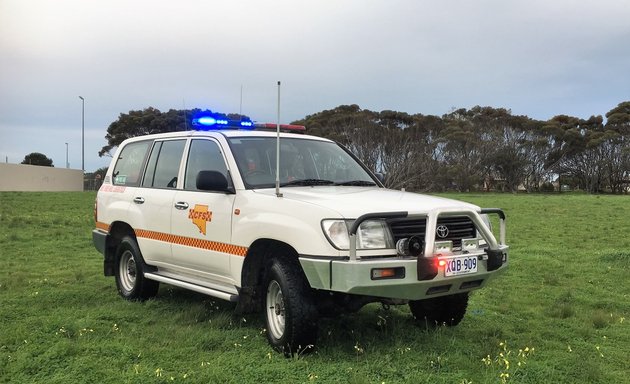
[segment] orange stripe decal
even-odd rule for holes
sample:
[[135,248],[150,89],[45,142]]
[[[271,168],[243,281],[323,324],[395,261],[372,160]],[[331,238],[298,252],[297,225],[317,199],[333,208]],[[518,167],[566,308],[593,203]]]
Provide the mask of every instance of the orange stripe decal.
[[104,223],[96,221],[95,226],[98,230],[99,229],[109,232],[110,226],[111,225]]
[[136,236],[139,237],[181,245],[229,254],[240,256],[246,256],[248,248],[240,246],[206,240],[187,237],[151,231],[139,229],[135,229]]
[[[169,234],[158,232],[139,229],[134,230],[137,237],[160,241],[197,248],[234,255],[245,257],[247,253],[248,249],[249,248],[240,246],[200,239]],[[95,224],[96,228],[109,232],[111,225],[97,221]]]

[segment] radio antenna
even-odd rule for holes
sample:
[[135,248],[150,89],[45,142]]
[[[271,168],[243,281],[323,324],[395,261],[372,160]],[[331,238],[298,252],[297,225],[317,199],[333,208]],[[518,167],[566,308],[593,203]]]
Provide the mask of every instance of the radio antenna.
[[239,115],[242,119],[242,113],[243,95],[243,86],[241,83],[240,90],[240,98],[239,111]]
[[186,110],[186,105],[185,98],[182,99],[183,105],[183,113],[184,125],[185,131],[188,131],[188,127],[187,122],[188,120]]
[[282,197],[282,193],[280,191],[280,91],[281,83],[279,80],[277,83],[277,91],[278,95],[277,104],[277,121],[276,130],[277,134],[276,147],[276,197]]

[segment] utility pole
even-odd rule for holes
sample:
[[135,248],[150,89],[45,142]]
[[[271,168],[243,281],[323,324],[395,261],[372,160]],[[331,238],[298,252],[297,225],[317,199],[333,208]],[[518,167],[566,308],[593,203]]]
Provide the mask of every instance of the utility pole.
[[82,102],[82,152],[81,150],[82,156],[82,170],[85,174],[84,157],[84,114],[85,116],[84,111],[85,99],[81,96],[79,96]]

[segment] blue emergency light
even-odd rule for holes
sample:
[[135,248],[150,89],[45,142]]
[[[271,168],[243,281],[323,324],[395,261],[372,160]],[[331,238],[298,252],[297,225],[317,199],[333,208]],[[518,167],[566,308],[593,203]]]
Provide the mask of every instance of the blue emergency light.
[[214,118],[209,116],[205,116],[203,117],[198,118],[192,120],[193,125],[212,126],[216,125],[218,121]]
[[192,124],[196,129],[205,130],[213,129],[232,128],[234,129],[253,128],[254,124],[249,118],[243,118],[240,120],[232,120],[221,114],[202,113],[192,119]]

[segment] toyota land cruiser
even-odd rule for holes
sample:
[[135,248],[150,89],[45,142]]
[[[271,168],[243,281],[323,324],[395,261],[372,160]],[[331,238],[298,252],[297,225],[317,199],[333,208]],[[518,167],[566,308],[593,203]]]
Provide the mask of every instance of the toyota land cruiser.
[[[123,142],[118,148],[96,198],[93,243],[104,256],[104,275],[114,276],[119,294],[129,300],[146,300],[156,295],[161,282],[237,303],[237,311],[263,311],[268,341],[276,349],[286,354],[311,349],[316,342],[319,317],[344,311],[355,312],[367,303],[408,304],[412,315],[422,323],[456,325],[464,318],[470,291],[484,287],[490,278],[507,268],[508,248],[505,243],[505,217],[501,209],[485,209],[463,202],[389,189],[349,151],[331,140],[304,134],[304,126],[232,122],[211,116],[195,120],[201,130],[134,137]],[[490,213],[498,216],[498,242],[487,217]]]

